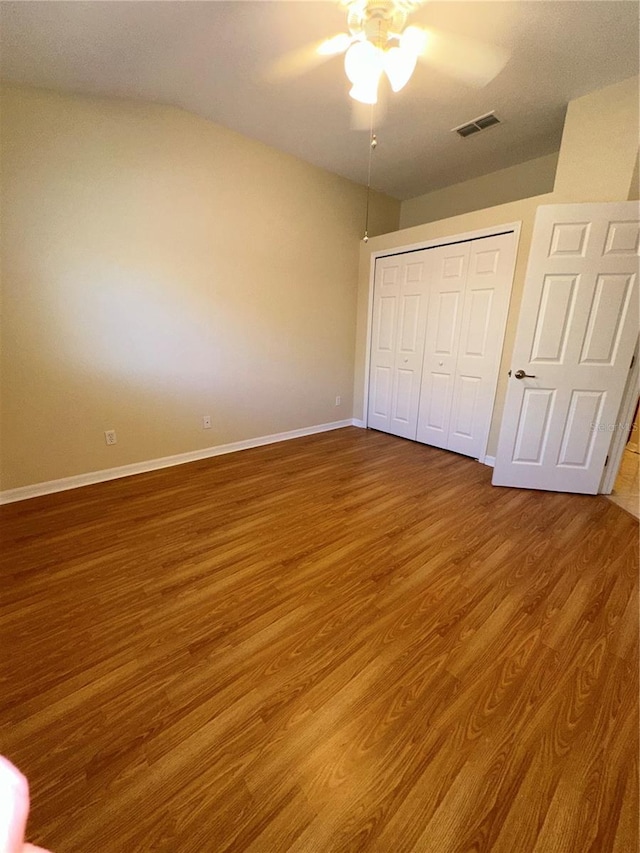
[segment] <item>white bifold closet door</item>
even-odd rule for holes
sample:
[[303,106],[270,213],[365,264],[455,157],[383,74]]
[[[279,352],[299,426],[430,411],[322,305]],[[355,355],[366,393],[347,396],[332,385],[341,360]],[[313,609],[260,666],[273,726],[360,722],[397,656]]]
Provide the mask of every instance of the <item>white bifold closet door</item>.
[[427,310],[427,255],[425,251],[379,259],[376,264],[371,365],[368,416],[368,426],[400,436],[415,439],[418,413]]
[[431,250],[430,297],[431,302],[427,324],[417,433],[416,437],[421,442],[449,449],[451,414],[456,376],[460,335],[465,298],[471,243],[466,242],[450,246],[445,246]]
[[425,348],[417,431],[419,441],[477,458],[484,454],[492,413],[509,303],[515,262],[516,244],[515,234],[511,233],[455,245],[440,247],[432,251],[433,259],[430,288],[430,303]]
[[514,269],[517,237],[511,232],[499,236],[467,241],[380,259],[376,263],[368,417],[368,426],[474,457],[484,455],[492,411]]

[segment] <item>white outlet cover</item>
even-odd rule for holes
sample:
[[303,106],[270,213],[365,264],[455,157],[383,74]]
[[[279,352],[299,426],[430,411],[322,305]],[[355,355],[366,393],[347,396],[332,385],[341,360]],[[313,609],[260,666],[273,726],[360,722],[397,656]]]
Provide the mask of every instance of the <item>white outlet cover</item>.
[[211,416],[203,416],[203,429],[210,429],[211,427]]

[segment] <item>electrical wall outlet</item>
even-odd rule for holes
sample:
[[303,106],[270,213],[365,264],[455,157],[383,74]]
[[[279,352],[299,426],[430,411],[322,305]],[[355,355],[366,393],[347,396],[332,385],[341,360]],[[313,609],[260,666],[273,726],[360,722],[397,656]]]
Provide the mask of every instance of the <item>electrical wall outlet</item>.
[[341,405],[341,396],[336,396],[335,401],[335,406],[337,407]]
[[117,444],[117,438],[115,430],[106,430],[104,433],[105,437],[105,441],[107,445],[111,446]]
[[210,429],[212,425],[211,422],[211,416],[203,416],[202,421],[203,425],[203,429]]

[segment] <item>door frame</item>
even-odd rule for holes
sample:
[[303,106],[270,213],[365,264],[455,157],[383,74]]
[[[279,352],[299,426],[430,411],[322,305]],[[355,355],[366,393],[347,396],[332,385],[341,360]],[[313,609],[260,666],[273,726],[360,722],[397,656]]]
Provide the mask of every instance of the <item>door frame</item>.
[[[443,246],[485,238],[498,236],[510,232],[514,233],[515,241],[515,256],[514,275],[517,266],[522,220],[475,230],[445,237],[441,237],[377,251],[371,252],[368,291],[365,362],[363,398],[363,426],[368,427],[369,395],[373,314],[376,263],[379,258],[388,257],[415,252],[425,249],[433,249]],[[489,429],[483,452],[479,458],[479,462],[484,462],[490,429]],[[492,405],[492,418],[495,405],[495,390]]]
[[609,449],[609,462],[604,468],[598,492],[600,494],[611,494],[620,468],[629,430],[622,429],[618,426],[628,424],[633,416],[640,394],[639,388],[640,376],[640,336],[635,345],[633,366],[630,370],[623,394],[616,427],[612,432],[612,437]]

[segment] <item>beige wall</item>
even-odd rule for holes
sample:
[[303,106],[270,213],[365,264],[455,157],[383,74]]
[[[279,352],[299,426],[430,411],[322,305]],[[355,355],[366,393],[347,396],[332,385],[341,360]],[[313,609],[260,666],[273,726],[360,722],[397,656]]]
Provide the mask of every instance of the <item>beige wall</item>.
[[557,152],[463,182],[402,202],[400,218],[400,228],[402,229],[510,202],[543,194],[553,190],[558,156]]
[[[2,265],[3,289],[2,418],[2,489],[6,489],[342,419],[352,416],[352,401],[358,248],[363,226],[364,188],[182,111],[150,104],[59,95],[47,91],[8,87],[2,98]],[[396,229],[400,203],[382,196],[374,197],[371,234]],[[116,429],[118,445],[105,447],[103,430]],[[203,431],[201,418],[210,413],[214,428]],[[342,395],[342,407],[335,408],[335,395]]]
[[518,255],[495,404],[487,450],[488,455],[495,455],[514,340],[536,210],[539,205],[574,202],[627,200],[638,153],[638,81],[636,77],[579,99],[568,106],[554,191],[546,194],[421,225],[378,237],[361,246],[360,253],[355,383],[354,388],[354,418],[364,419],[364,394],[370,269],[372,253],[517,221],[522,223]]
[[614,201],[627,199],[631,178],[638,154],[639,124],[639,105],[638,78],[634,77],[572,101],[568,106],[558,164],[554,192],[558,201]]
[[640,157],[636,156],[636,160],[628,195],[628,200],[640,200]]

